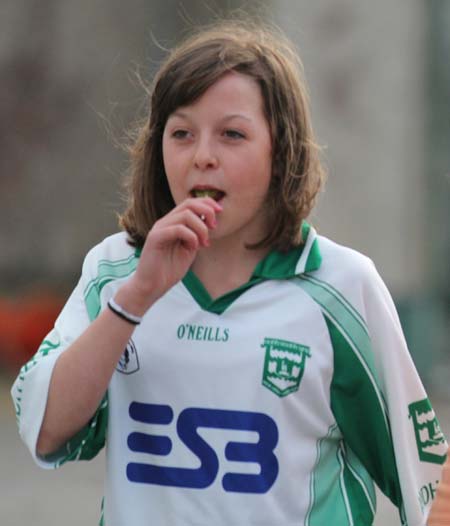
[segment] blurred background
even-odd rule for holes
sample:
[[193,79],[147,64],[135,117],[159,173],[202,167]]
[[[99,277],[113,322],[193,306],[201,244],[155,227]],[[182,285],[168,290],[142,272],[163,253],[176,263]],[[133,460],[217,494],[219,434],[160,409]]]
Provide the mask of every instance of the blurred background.
[[[93,1],[83,0],[1,0],[0,5],[0,242],[0,407],[0,525],[17,525],[96,524],[99,516],[104,464],[102,456],[89,464],[69,466],[52,474],[37,469],[19,440],[9,390],[18,369],[33,354],[77,280],[84,255],[94,244],[117,230],[116,213],[123,208],[121,181],[128,162],[122,147],[127,130],[145,109],[144,93],[135,73],[150,81],[162,56],[189,29],[240,7],[280,26],[296,44],[303,60],[310,90],[314,126],[329,169],[329,181],[311,220],[321,233],[371,256],[393,295],[412,355],[445,431],[450,435],[449,339],[450,295],[450,2],[446,0],[412,0],[408,2],[339,0],[234,0],[126,0]],[[377,526],[399,524],[395,510],[381,498]]]

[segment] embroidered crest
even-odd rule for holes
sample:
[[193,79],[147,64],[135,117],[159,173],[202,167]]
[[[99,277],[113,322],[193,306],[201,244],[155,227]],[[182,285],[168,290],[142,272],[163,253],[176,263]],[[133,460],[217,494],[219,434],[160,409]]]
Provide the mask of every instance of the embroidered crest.
[[116,367],[117,371],[124,374],[131,374],[136,372],[140,369],[139,362],[136,347],[132,339],[130,339]]
[[447,449],[445,438],[440,428],[439,424],[428,398],[412,403],[408,406],[409,410],[409,416],[413,422],[420,461],[441,464],[445,461]]
[[269,338],[265,338],[262,345],[266,350],[263,374],[262,384],[276,394],[281,397],[285,396],[298,390],[304,371],[306,359],[311,356],[309,347],[292,342],[278,339]]

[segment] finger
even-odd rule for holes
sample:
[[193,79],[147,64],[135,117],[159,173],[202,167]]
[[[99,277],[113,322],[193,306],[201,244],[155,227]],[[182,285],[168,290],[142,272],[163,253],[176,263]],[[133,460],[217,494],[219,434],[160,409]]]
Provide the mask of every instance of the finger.
[[210,208],[216,213],[220,213],[223,209],[220,203],[217,202],[213,199],[209,197],[202,197],[200,198],[190,198],[185,201],[189,206],[195,207],[199,206],[202,207],[205,205],[209,208]]
[[[189,209],[181,209],[171,214],[167,217],[167,221],[171,224],[183,224],[192,230],[197,236],[201,245],[204,246],[209,246],[209,223],[211,223],[211,228],[216,219],[210,214],[212,214],[211,210],[205,210],[203,215],[202,210],[196,211]],[[205,218],[203,221],[201,217],[202,214]]]
[[201,221],[206,225],[208,229],[212,229],[216,228],[217,224],[217,220],[215,211],[213,211],[209,208],[206,208],[208,209],[198,211],[198,216]]
[[185,205],[200,217],[201,220],[211,229],[215,228],[217,224],[217,214],[221,212],[222,208],[220,204],[215,201],[211,198],[207,197],[208,198],[193,198],[186,200]]
[[181,224],[175,224],[177,225],[170,226],[164,229],[164,235],[160,237],[159,243],[164,246],[177,242],[179,242],[187,249],[191,251],[195,251],[199,248],[200,244],[200,240],[196,234],[192,229],[185,225]]
[[223,209],[220,203],[214,200],[213,198],[209,197],[203,197],[199,198],[189,198],[195,203],[204,203],[211,207],[217,212],[221,212]]

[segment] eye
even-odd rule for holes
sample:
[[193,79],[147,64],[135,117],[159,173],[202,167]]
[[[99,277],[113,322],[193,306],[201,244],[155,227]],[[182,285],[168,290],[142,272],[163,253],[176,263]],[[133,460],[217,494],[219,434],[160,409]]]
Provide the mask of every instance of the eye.
[[245,135],[241,132],[237,130],[232,129],[228,129],[224,131],[224,133],[225,137],[236,140],[237,139],[244,139],[245,137]]
[[176,129],[171,133],[171,137],[175,138],[176,139],[183,139],[188,137],[189,133],[187,130],[183,129]]

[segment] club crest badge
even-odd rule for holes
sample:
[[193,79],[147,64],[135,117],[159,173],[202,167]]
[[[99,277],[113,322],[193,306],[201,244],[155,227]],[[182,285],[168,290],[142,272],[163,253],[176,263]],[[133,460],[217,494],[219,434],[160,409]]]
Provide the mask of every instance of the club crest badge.
[[439,423],[428,399],[427,398],[413,403],[408,406],[409,410],[409,418],[411,418],[414,426],[415,435],[420,461],[441,464],[445,461],[447,450],[447,445],[443,434],[440,428]]
[[269,338],[265,338],[261,346],[266,349],[264,365],[262,384],[278,396],[283,397],[298,390],[304,372],[306,361],[311,355],[309,347],[292,342],[278,339]]
[[129,375],[138,371],[140,367],[136,347],[132,339],[130,339],[116,367],[116,370],[121,373]]

